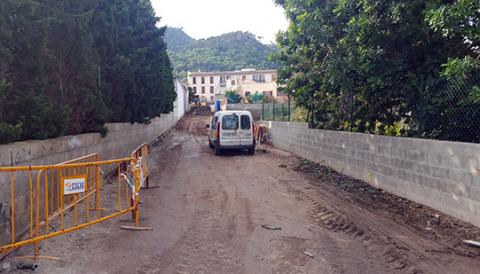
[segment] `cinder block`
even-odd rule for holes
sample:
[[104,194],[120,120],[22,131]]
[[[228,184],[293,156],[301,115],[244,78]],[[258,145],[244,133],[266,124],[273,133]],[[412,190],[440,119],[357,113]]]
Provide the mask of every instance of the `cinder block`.
[[301,128],[289,125],[281,131],[272,128],[272,139],[276,140],[274,135],[281,135],[290,130],[294,132],[289,138],[289,142],[281,144],[284,149],[298,153],[299,155],[318,162],[322,161],[338,170],[396,194],[423,204],[436,208],[463,220],[480,225],[480,218],[473,213],[480,211],[480,145],[419,139],[369,135],[360,133],[340,132],[312,129],[308,129],[305,123]]

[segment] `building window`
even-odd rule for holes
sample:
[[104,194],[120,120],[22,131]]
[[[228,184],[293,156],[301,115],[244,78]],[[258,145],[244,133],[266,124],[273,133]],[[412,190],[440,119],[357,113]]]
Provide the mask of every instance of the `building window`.
[[275,81],[277,80],[277,75],[276,74],[272,74],[272,80]]
[[247,77],[246,75],[242,75],[242,80],[245,81],[246,81]]
[[212,86],[210,86],[210,93],[213,94],[214,94],[214,87]]
[[253,81],[259,83],[264,83],[266,82],[265,77],[265,75],[263,74],[255,74],[257,75],[253,75]]
[[268,95],[273,96],[273,91],[263,91],[264,95]]
[[230,76],[226,76],[226,79],[229,80],[230,78]]
[[210,78],[210,84],[214,84],[214,78],[212,75]]
[[193,87],[193,91],[196,95],[197,91],[197,87]]
[[233,81],[232,79],[231,84],[233,87],[236,83],[236,81],[234,80]]
[[226,83],[225,76],[220,76],[220,85],[224,85]]
[[245,96],[250,96],[251,94],[251,92],[250,91],[246,91],[245,94]]
[[201,84],[205,84],[205,77],[201,77]]
[[196,77],[193,77],[193,84],[196,84]]
[[203,85],[201,88],[201,93],[204,94],[205,94],[205,88]]

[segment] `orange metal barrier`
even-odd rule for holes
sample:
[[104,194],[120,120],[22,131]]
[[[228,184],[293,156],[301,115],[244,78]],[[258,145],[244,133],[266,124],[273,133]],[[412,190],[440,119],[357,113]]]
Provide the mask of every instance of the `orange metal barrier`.
[[266,125],[258,123],[254,123],[254,137],[257,144],[268,144],[270,143],[268,135],[268,128]]
[[148,146],[148,145],[144,143],[137,148],[132,152],[131,157],[136,160],[137,163],[140,167],[140,176],[141,186],[144,187],[149,188],[149,179],[148,158],[149,153]]
[[[148,168],[147,164],[148,148],[145,144],[132,152],[132,157],[105,161],[100,161],[98,154],[93,154],[55,165],[0,167],[0,178],[9,178],[10,190],[10,225],[11,239],[7,242],[0,242],[0,253],[31,244],[35,244],[35,258],[39,256],[39,243],[44,240],[78,230],[119,216],[131,212],[137,227],[139,223],[139,192],[142,178],[148,178]],[[109,185],[109,191],[102,191],[102,179],[106,179],[102,174],[102,167],[106,170],[115,167],[116,178],[111,178],[117,185]],[[17,233],[16,228],[17,223],[28,223],[27,230],[23,233]],[[16,192],[16,189],[28,189],[28,195]],[[22,212],[23,216],[16,216],[17,212]],[[20,199],[19,205],[16,205],[16,199]]]

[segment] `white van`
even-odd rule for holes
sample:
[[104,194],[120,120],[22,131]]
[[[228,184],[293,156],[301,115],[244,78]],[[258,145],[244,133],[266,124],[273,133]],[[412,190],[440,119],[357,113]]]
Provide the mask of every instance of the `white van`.
[[209,146],[214,149],[215,155],[219,155],[222,150],[247,149],[250,155],[254,155],[255,151],[255,146],[253,120],[252,114],[248,111],[219,111],[211,118],[210,122],[207,126],[209,129]]

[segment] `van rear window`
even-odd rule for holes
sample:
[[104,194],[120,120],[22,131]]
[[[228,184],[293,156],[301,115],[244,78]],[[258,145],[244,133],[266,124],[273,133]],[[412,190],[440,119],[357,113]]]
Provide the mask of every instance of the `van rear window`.
[[227,130],[233,130],[238,129],[238,116],[236,115],[227,115],[223,117],[222,122],[222,129]]
[[251,129],[251,126],[250,117],[246,115],[242,115],[241,118],[241,129],[247,130]]

